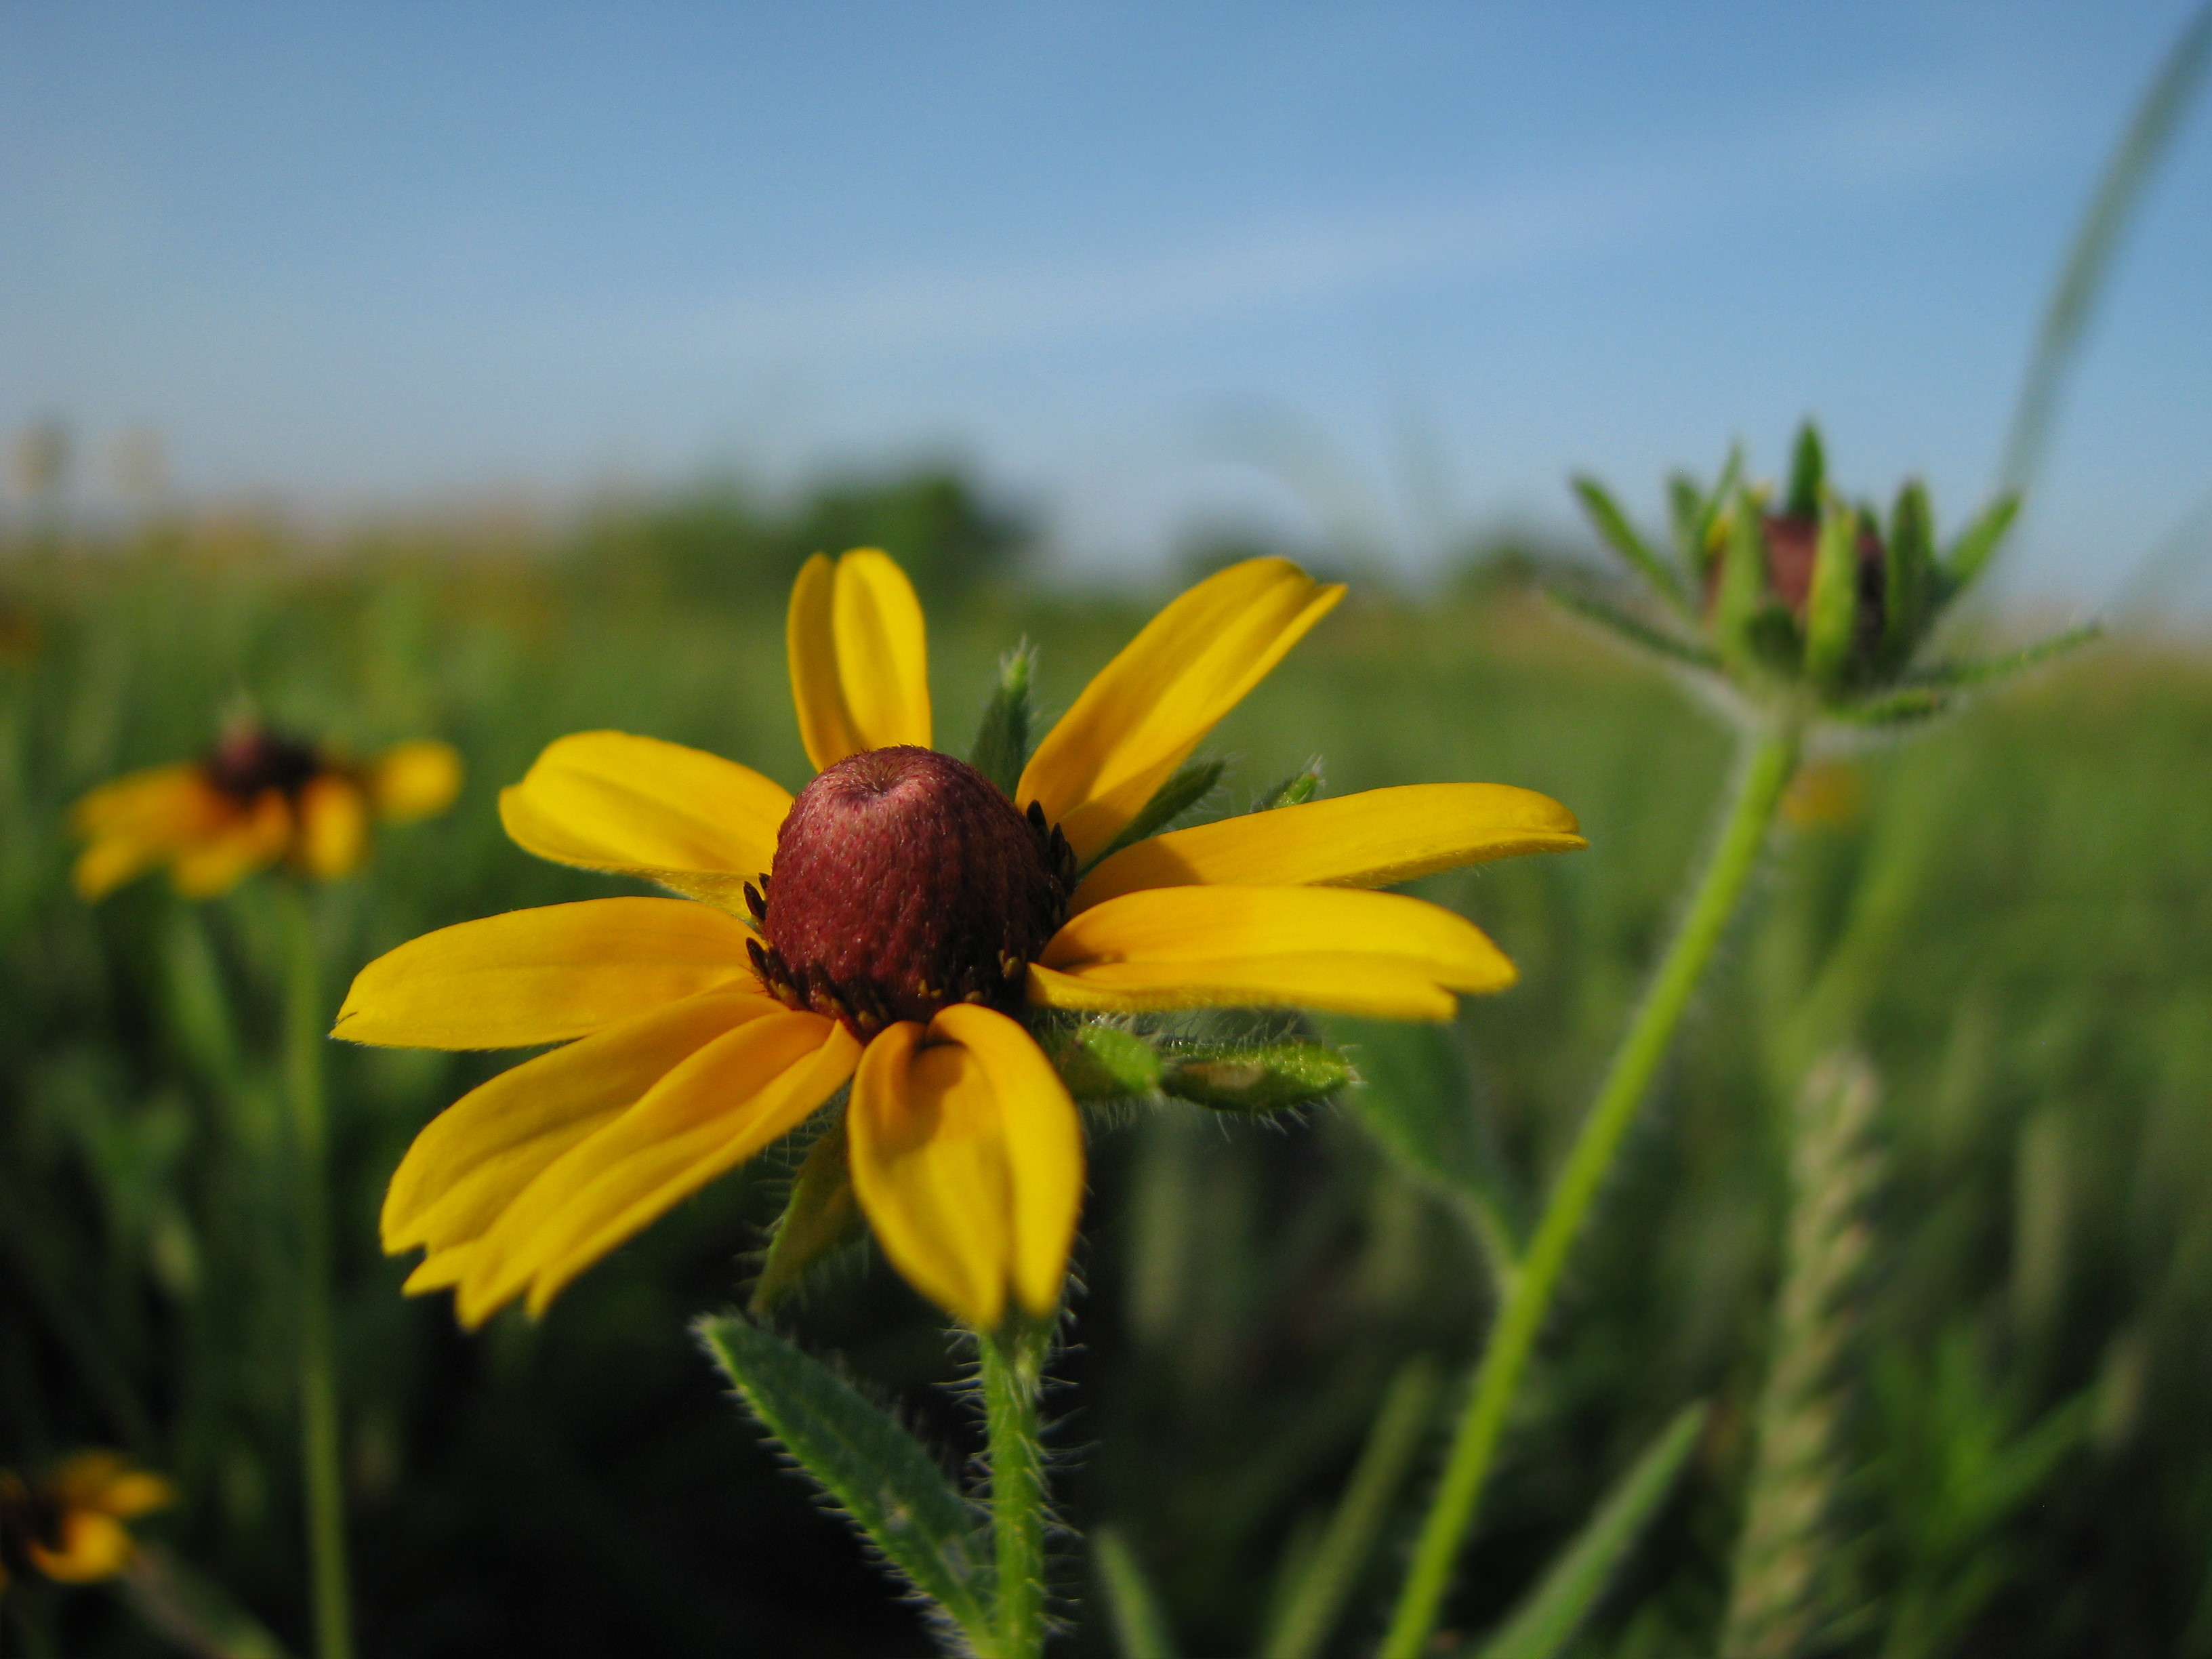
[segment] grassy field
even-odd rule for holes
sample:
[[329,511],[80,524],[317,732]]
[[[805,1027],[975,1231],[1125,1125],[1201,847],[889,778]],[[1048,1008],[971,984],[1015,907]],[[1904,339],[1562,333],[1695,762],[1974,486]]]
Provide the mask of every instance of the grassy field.
[[[1658,1427],[1693,1400],[1713,1407],[1687,1474],[1584,1638],[1589,1654],[1708,1653],[1726,1601],[1779,1265],[1788,1116],[1817,1062],[1849,1049],[1877,1086],[1869,1264],[1836,1311],[1831,1547],[1814,1565],[1838,1620],[1810,1652],[2212,1655],[2212,658],[2120,637],[2038,675],[1912,743],[1846,759],[1780,842],[1645,1115],[1553,1326],[1449,1622],[1469,1636],[1493,1623]],[[154,533],[131,548],[15,550],[0,570],[0,1465],[112,1443],[172,1475],[184,1501],[144,1530],[298,1650],[306,1644],[276,1032],[276,922],[266,881],[198,908],[147,880],[91,908],[69,891],[68,804],[118,771],[195,754],[243,697],[274,722],[361,751],[421,734],[455,742],[471,775],[452,815],[384,836],[371,868],[317,898],[330,1000],[370,956],[435,925],[617,888],[527,858],[501,836],[493,801],[552,737],[612,726],[694,744],[803,782],[781,640],[793,551],[875,538],[914,562],[930,605],[940,744],[963,752],[998,653],[1024,635],[1042,646],[1047,710],[1061,708],[1148,613],[1150,596],[1079,603],[1010,581],[1011,528],[924,487],[837,500],[771,533],[732,502],[594,521],[564,539],[446,549],[421,536],[296,560],[276,535]],[[1354,596],[1215,734],[1233,805],[1320,754],[1329,788],[1485,778],[1543,789],[1580,814],[1590,850],[1431,880],[1422,890],[1477,918],[1522,964],[1522,983],[1440,1032],[1352,1027],[1364,1088],[1297,1121],[1238,1122],[1169,1106],[1097,1120],[1073,1348],[1060,1366],[1066,1519],[1121,1528],[1162,1585],[1187,1654],[1248,1652],[1297,1547],[1341,1486],[1391,1374],[1416,1353],[1461,1370],[1488,1314],[1480,1263],[1452,1212],[1362,1127],[1382,1097],[1451,1115],[1501,1210],[1525,1216],[1577,1119],[1703,845],[1730,746],[1720,720],[1667,679],[1508,587]],[[897,1655],[925,1650],[911,1618],[720,1391],[685,1323],[742,1296],[790,1164],[773,1158],[714,1187],[586,1277],[537,1325],[512,1311],[472,1339],[375,1249],[382,1186],[418,1126],[496,1063],[484,1057],[335,1051],[346,1451],[363,1652],[394,1656],[730,1652]],[[932,1311],[864,1252],[788,1320],[959,1458],[977,1442]],[[7,1636],[74,1655],[164,1651],[108,1598],[76,1595],[48,1624],[15,1592]],[[1387,1590],[1418,1486],[1370,1574]],[[1084,1554],[1070,1545],[1061,1589],[1092,1594]],[[1376,1626],[1353,1619],[1332,1651],[1365,1651]],[[1070,1650],[1110,1650],[1097,1618]]]

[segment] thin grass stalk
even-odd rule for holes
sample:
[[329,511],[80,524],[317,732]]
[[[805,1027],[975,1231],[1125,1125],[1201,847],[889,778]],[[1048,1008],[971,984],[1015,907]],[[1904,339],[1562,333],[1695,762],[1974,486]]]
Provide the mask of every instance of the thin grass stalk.
[[988,1485],[996,1569],[997,1659],[1039,1659],[1046,1633],[1044,1558],[1046,1497],[1039,1412],[1042,1366],[1050,1339],[1049,1328],[1015,1318],[1002,1332],[983,1335],[979,1342],[989,1462]]
[[315,1649],[319,1659],[350,1659],[352,1649],[333,1310],[328,1136],[324,1051],[330,1015],[324,1003],[313,919],[308,898],[297,883],[277,883],[286,936],[285,1067],[295,1160],[293,1178],[299,1258],[297,1324],[301,1440]]
[[1784,793],[1796,770],[1801,746],[1796,726],[1784,720],[1753,738],[1739,771],[1717,844],[1678,927],[1564,1164],[1474,1374],[1437,1489],[1423,1524],[1379,1659],[1416,1659],[1425,1652],[1457,1559],[1471,1527],[1505,1421],[1565,1266],[1686,1009],[1748,884]]

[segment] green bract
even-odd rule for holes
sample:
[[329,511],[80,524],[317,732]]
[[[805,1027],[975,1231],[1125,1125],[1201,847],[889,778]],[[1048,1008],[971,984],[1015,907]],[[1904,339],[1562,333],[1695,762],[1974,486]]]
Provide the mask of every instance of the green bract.
[[1996,679],[2094,636],[2094,625],[2069,631],[2007,656],[1972,664],[1930,659],[1926,647],[1949,607],[1973,585],[2012,524],[2021,502],[2016,491],[2000,495],[1942,547],[1925,486],[1911,479],[1899,489],[1886,517],[1873,502],[1848,501],[1830,484],[1820,431],[1808,421],[1799,432],[1786,491],[1742,479],[1740,453],[1733,453],[1711,489],[1682,473],[1670,479],[1671,549],[1647,542],[1600,483],[1578,476],[1573,487],[1603,539],[1621,556],[1665,615],[1662,621],[1636,615],[1585,592],[1554,592],[1559,602],[1650,652],[1721,678],[1753,705],[1878,727],[1908,724],[1940,712],[1963,688]]

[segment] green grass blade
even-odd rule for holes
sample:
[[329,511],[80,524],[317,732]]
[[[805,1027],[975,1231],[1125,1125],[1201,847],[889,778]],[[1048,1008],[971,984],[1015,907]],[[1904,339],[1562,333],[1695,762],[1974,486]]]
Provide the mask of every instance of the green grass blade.
[[1094,1556],[1121,1659],[1176,1659],[1176,1652],[1164,1614],[1153,1587],[1130,1546],[1116,1528],[1102,1528],[1094,1534]]
[[2212,63],[2212,3],[2197,9],[2166,55],[2136,110],[2075,239],[2035,343],[2014,415],[1999,477],[2008,489],[2024,488],[2039,467],[2064,382],[2105,281],[2117,246],[2153,172],[2161,160]]
[[963,1630],[988,1641],[990,1622],[984,1588],[987,1549],[977,1535],[970,1508],[919,1439],[822,1363],[761,1326],[733,1315],[702,1318],[694,1329],[755,1416],[906,1581],[942,1608]]
[[1407,1362],[1394,1377],[1346,1492],[1262,1650],[1264,1659],[1313,1659],[1322,1650],[1368,1559],[1416,1451],[1434,1420],[1440,1380],[1435,1363],[1424,1355]]
[[1702,1402],[1682,1411],[1607,1496],[1600,1509],[1558,1559],[1502,1631],[1470,1653],[1480,1659],[1552,1659],[1565,1650],[1592,1610],[1616,1571],[1666,1497],[1696,1443],[1706,1415]]

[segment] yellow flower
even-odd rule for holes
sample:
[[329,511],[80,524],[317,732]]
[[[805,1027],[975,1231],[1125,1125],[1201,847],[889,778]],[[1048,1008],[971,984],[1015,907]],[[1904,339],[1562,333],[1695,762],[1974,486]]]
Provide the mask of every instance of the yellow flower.
[[797,1127],[850,1080],[843,1126],[854,1192],[889,1261],[924,1294],[978,1329],[998,1327],[1009,1303],[1042,1316],[1058,1299],[1085,1182],[1081,1127],[1068,1091],[1021,1020],[1025,1007],[1133,1013],[1220,1006],[1300,1006],[1406,1018],[1449,1018],[1456,993],[1498,991],[1514,969],[1474,925],[1435,905],[1369,889],[1484,859],[1583,846],[1571,812],[1534,792],[1481,783],[1382,789],[1171,832],[1101,855],[1218,722],[1341,597],[1282,559],[1255,559],[1213,575],[1170,605],[1094,680],[1036,750],[1012,801],[968,765],[933,751],[922,614],[903,573],[876,550],[810,561],[791,597],[787,645],[801,732],[818,775],[799,797],[734,762],[647,738],[600,731],[558,739],[501,799],[504,826],[525,849],[565,864],[651,878],[684,898],[613,897],[507,914],[452,927],[398,947],[361,972],[334,1032],[360,1042],[463,1049],[562,1043],[468,1094],[424,1129],[394,1176],[381,1219],[386,1249],[428,1249],[407,1289],[456,1288],[459,1317],[472,1327],[520,1295],[536,1314],[575,1275],[688,1194]]
[[164,1480],[134,1468],[112,1451],[87,1451],[65,1461],[46,1480],[30,1485],[10,1471],[0,1471],[0,1589],[11,1573],[35,1571],[60,1583],[83,1583],[113,1577],[129,1565],[135,1547],[124,1522],[174,1501],[174,1492]]
[[351,872],[366,856],[371,815],[395,823],[434,815],[449,807],[461,784],[459,753],[442,742],[420,741],[396,744],[368,766],[357,766],[317,747],[257,725],[231,730],[203,759],[134,773],[94,789],[76,804],[71,830],[88,844],[73,868],[75,886],[84,899],[95,900],[160,864],[167,863],[177,891],[193,899],[216,896],[255,872],[283,859],[308,875],[331,879]]

